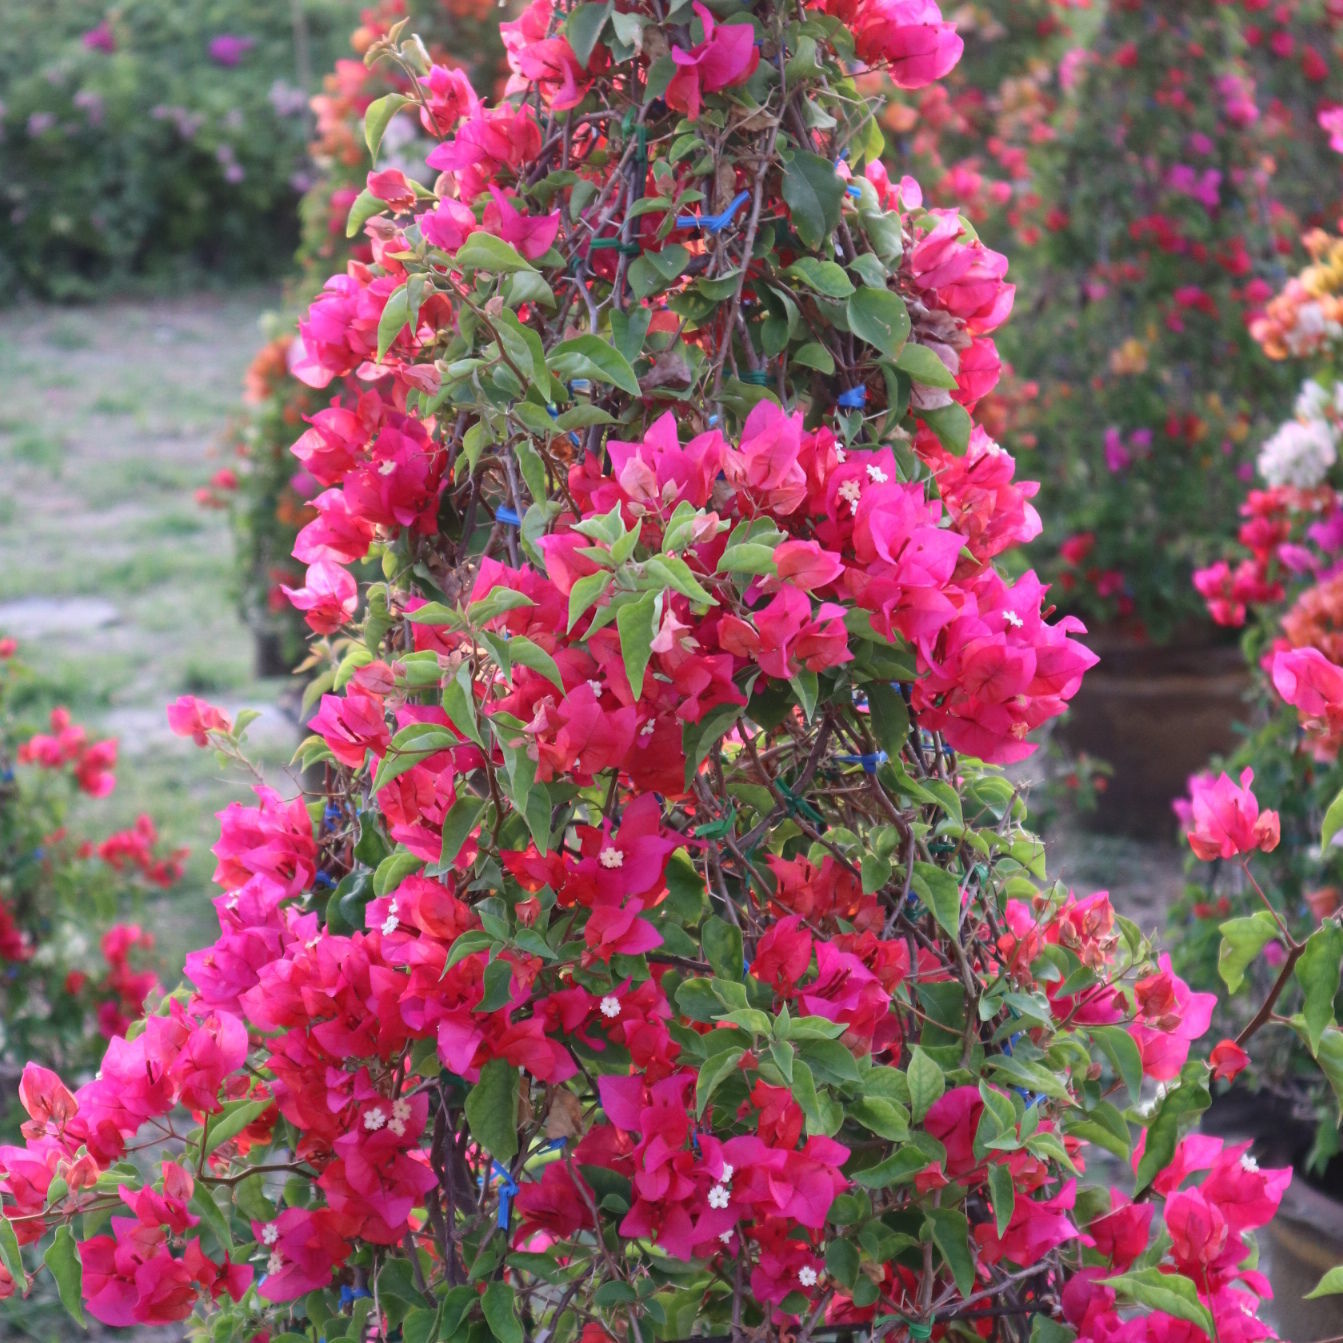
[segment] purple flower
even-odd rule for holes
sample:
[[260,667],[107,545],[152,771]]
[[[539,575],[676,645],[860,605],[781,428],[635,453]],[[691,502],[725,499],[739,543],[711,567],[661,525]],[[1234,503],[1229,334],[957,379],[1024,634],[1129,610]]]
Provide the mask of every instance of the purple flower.
[[110,54],[116,51],[116,41],[108,21],[105,19],[94,28],[83,34],[82,39],[83,45],[90,50],[95,50]]
[[210,59],[221,66],[230,67],[236,66],[242,58],[255,44],[255,39],[250,37],[230,34],[222,34],[211,40],[208,50]]

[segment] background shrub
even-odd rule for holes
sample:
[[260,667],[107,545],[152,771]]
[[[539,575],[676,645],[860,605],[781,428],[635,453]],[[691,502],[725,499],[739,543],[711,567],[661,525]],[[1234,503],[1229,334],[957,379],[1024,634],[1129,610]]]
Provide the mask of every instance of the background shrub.
[[29,290],[58,297],[82,295],[133,276],[162,276],[188,265],[224,279],[268,273],[286,266],[297,238],[296,202],[310,180],[305,147],[311,125],[306,104],[314,79],[331,66],[359,12],[353,0],[200,0],[132,0],[110,7],[98,0],[68,0],[60,6],[19,0],[5,6],[0,52],[0,290]]

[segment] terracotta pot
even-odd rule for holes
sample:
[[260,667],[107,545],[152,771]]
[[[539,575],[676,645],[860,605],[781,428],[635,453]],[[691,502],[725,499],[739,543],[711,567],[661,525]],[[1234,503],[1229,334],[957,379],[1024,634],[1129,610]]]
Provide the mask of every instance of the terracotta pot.
[[1102,630],[1084,640],[1102,659],[1087,675],[1060,730],[1061,741],[1073,751],[1083,751],[1108,762],[1115,770],[1095,812],[1080,819],[1088,828],[1106,833],[1168,837],[1174,828],[1171,800],[1185,794],[1187,777],[1206,767],[1211,756],[1228,751],[1236,744],[1235,724],[1243,720],[1251,677],[1237,645],[1179,643],[1158,647]]

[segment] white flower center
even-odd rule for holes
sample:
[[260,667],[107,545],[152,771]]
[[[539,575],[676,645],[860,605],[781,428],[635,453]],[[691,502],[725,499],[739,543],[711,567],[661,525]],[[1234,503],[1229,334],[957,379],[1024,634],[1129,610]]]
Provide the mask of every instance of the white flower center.
[[1240,1164],[1243,1169],[1251,1173],[1256,1173],[1260,1170],[1257,1160],[1247,1152],[1240,1157]]
[[730,1192],[723,1184],[717,1184],[708,1193],[708,1203],[711,1209],[725,1209],[730,1203]]
[[384,936],[392,934],[399,926],[397,901],[393,900],[389,903],[386,917],[381,927],[381,931]]
[[595,679],[588,679],[587,684],[594,696],[599,698],[603,692],[604,687],[602,682]]
[[861,482],[855,477],[844,482],[838,489],[839,498],[850,505],[855,513],[861,498],[862,488]]
[[810,1266],[803,1266],[798,1271],[798,1279],[802,1286],[808,1288],[815,1286],[818,1281],[819,1276],[816,1270]]
[[266,1268],[268,1274],[275,1274],[280,1272],[284,1266],[284,1259],[278,1250],[271,1252],[267,1260]]
[[733,1177],[735,1169],[730,1163],[724,1163],[722,1169],[722,1173],[720,1177],[722,1183],[726,1184],[730,1183]]
[[889,478],[883,469],[878,465],[874,463],[866,465],[866,472],[869,479],[875,484],[882,484],[887,482]]
[[620,1016],[622,1008],[619,1001],[614,995],[608,995],[601,998],[600,1009],[602,1015],[612,1020]]
[[623,867],[624,857],[623,851],[609,844],[599,852],[599,861],[602,867],[611,870]]
[[380,1107],[375,1107],[366,1112],[363,1118],[363,1123],[366,1130],[375,1132],[383,1128],[387,1123],[387,1116]]
[[279,1234],[278,1226],[272,1223],[263,1227],[261,1233],[261,1240],[264,1245],[269,1246],[275,1245],[278,1240]]
[[1010,610],[1004,611],[1004,619],[1006,623],[1018,629],[1024,627],[1024,622],[1022,617],[1014,611]]

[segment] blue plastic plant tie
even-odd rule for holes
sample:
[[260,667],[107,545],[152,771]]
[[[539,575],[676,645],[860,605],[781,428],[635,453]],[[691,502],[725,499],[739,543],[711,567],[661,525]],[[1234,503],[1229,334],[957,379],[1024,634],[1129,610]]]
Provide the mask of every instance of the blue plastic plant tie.
[[716,414],[710,416],[707,422],[709,428],[715,427],[719,422],[720,416]]
[[371,1298],[371,1292],[365,1288],[352,1288],[347,1285],[342,1285],[339,1294],[339,1309],[343,1311],[352,1308],[355,1300]]
[[495,1160],[492,1170],[503,1180],[498,1192],[498,1209],[497,1224],[500,1229],[508,1229],[511,1219],[511,1207],[514,1196],[519,1192],[519,1188],[507,1169]]
[[495,516],[496,520],[501,523],[508,526],[519,527],[521,519],[514,509],[505,506],[501,506],[496,509]]
[[319,888],[324,889],[333,889],[337,883],[325,872],[318,872],[314,879],[314,885]]
[[715,234],[722,232],[731,222],[742,205],[749,197],[749,191],[740,191],[723,211],[716,215],[681,215],[676,218],[676,227],[683,229],[699,228]]
[[866,406],[867,394],[866,384],[847,389],[841,393],[836,404],[843,409],[858,409]]
[[[576,431],[570,430],[567,436],[575,446],[581,446],[581,441],[580,437]],[[547,406],[548,413],[552,419],[558,419],[559,413],[553,403]],[[571,390],[579,382],[586,384],[588,380],[578,380],[570,385]]]
[[874,774],[878,766],[888,761],[888,755],[883,749],[873,753],[859,754],[841,754],[835,758],[846,763],[859,763],[867,774]]
[[567,1144],[567,1138],[563,1137],[558,1137],[547,1142],[544,1146],[543,1150],[551,1151],[562,1150]]
[[0,773],[0,782],[6,783],[14,781],[15,776],[13,768],[8,768]]
[[590,390],[591,384],[590,380],[586,378],[576,378],[568,383],[568,387],[571,393],[578,392],[586,392]]

